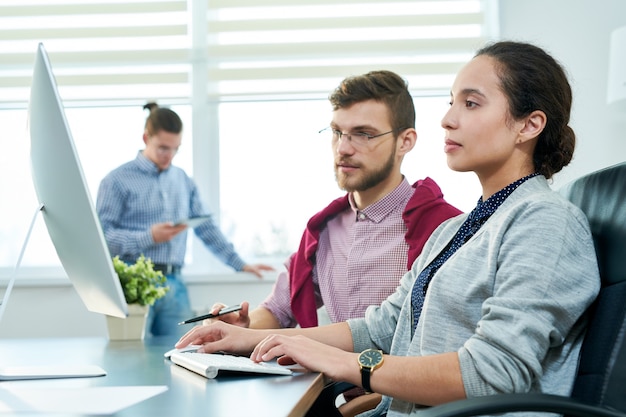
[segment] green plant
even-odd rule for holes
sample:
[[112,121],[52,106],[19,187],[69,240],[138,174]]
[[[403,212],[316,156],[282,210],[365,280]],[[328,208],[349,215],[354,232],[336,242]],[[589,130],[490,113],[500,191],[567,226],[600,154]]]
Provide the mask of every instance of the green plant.
[[129,265],[119,259],[119,255],[113,258],[113,262],[114,268],[120,280],[127,304],[153,305],[155,301],[164,296],[170,289],[165,285],[166,279],[162,272],[153,270],[153,262],[142,254],[133,265]]

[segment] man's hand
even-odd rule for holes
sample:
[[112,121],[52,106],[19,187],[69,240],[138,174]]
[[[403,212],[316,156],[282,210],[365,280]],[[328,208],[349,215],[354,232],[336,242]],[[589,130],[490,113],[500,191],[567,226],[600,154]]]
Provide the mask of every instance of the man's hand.
[[[239,311],[226,314],[213,318],[209,319],[205,319],[201,324],[206,325],[213,323],[217,321],[221,321],[237,326],[247,328],[250,326],[250,319],[248,314],[249,310],[249,303],[245,301],[241,303],[242,309]],[[210,313],[215,315],[227,305],[221,303],[217,303],[212,306]]]
[[262,278],[262,272],[265,271],[274,271],[274,268],[268,265],[262,264],[246,264],[242,269],[243,272],[247,272],[252,273],[258,277],[258,278]]
[[188,227],[184,224],[176,226],[171,222],[166,222],[164,223],[157,223],[152,225],[151,230],[153,241],[156,243],[161,243],[169,241]]

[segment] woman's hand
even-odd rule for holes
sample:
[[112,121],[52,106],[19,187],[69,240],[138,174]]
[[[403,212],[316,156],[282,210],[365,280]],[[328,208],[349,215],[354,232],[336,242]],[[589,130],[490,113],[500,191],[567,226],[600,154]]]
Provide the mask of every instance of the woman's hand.
[[248,355],[265,335],[263,332],[227,324],[221,321],[217,321],[214,323],[197,326],[193,328],[179,339],[180,340],[174,346],[179,349],[191,345],[201,345],[197,352],[204,353],[213,353],[219,351]]
[[274,334],[265,338],[257,344],[250,357],[255,362],[268,361],[278,357],[278,363],[282,365],[288,365],[296,363],[311,371],[321,372],[332,379],[352,382],[360,385],[360,372],[356,353],[349,352],[321,343],[301,335],[289,336]]

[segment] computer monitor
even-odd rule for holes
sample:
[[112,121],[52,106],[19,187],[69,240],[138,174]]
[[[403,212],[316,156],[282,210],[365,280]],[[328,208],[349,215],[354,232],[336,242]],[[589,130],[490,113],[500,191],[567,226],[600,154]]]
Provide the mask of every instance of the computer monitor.
[[32,176],[37,196],[43,207],[42,212],[49,234],[65,272],[88,310],[94,312],[117,317],[126,317],[128,313],[127,306],[119,280],[114,268],[99,220],[93,204],[68,124],[49,60],[43,44],[39,44],[34,65],[28,114],[28,125],[31,143],[31,164]]

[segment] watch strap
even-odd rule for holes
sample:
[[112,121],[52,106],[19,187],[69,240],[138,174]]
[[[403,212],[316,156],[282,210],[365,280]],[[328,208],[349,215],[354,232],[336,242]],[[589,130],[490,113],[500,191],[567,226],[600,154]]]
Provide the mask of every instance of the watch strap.
[[362,367],[361,370],[361,374],[362,386],[365,391],[369,392],[373,392],[370,385],[371,368],[367,367]]

